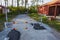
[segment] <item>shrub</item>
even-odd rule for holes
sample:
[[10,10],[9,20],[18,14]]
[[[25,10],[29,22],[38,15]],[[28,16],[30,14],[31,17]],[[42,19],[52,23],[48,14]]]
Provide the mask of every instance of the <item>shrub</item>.
[[43,21],[47,21],[48,20],[46,16],[43,16],[42,19]]
[[5,17],[5,14],[0,14],[0,18]]
[[31,6],[29,9],[29,13],[37,13],[37,9],[34,9],[37,7]]
[[12,13],[16,13],[20,14],[24,13],[26,9],[24,9],[26,8],[21,6],[19,7],[9,7],[9,8]]

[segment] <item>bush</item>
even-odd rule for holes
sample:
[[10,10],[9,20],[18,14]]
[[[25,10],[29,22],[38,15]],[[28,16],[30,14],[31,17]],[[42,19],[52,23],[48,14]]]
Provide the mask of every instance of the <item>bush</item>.
[[26,9],[24,9],[26,8],[21,6],[19,7],[9,7],[9,8],[12,13],[16,13],[20,14],[24,13]]
[[37,7],[31,6],[29,9],[29,13],[37,13],[37,9],[34,9]]
[[0,18],[5,17],[5,14],[0,14]]
[[0,31],[2,31],[4,27],[5,18],[5,14],[0,14]]
[[43,22],[47,22],[48,20],[46,16],[43,16],[42,19]]
[[40,20],[40,15],[39,17],[38,13],[33,13],[29,14],[29,16],[38,21]]
[[19,7],[8,7],[10,10],[11,11],[19,13],[23,14],[21,13],[26,13],[24,12],[28,10],[29,13],[37,13],[37,8],[34,6],[30,6],[32,7],[26,8],[21,6]]

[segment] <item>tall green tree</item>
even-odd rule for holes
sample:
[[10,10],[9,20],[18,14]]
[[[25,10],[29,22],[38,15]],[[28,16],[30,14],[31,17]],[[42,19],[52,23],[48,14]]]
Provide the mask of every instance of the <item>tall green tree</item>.
[[36,0],[32,0],[31,3],[32,1],[31,7],[32,5],[35,10],[36,8]]

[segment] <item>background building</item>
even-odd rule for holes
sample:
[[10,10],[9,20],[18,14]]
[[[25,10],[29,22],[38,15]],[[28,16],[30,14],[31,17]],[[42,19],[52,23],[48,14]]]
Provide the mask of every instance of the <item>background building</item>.
[[52,1],[47,3],[40,6],[38,6],[38,13],[43,14],[45,14],[50,16],[54,16],[58,15],[56,16],[60,15],[60,0],[54,0]]
[[0,14],[5,14],[3,13],[9,12],[9,9],[1,5],[0,6]]

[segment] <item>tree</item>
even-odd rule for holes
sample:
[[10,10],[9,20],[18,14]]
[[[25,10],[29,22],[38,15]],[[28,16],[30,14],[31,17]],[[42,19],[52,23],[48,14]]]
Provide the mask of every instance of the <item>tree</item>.
[[25,9],[27,6],[28,0],[25,0]]
[[21,0],[17,0],[17,7],[19,7],[19,1]]
[[13,0],[12,1],[12,8],[13,6]]
[[37,6],[40,0],[34,0],[36,4],[36,6]]
[[21,0],[21,3],[23,7],[24,1],[25,0]]
[[[8,6],[8,0],[4,0],[5,1],[5,7],[7,7]],[[8,16],[7,16],[7,12],[6,12],[6,22],[8,22]],[[5,8],[5,11],[6,11],[6,8]],[[6,5],[7,5],[7,6]]]
[[8,0],[4,0],[5,2],[5,6],[8,6]]
[[[37,7],[35,6],[38,5],[36,2],[37,2],[37,0],[33,0],[31,1],[32,3],[31,7],[32,6],[33,6],[35,10]],[[35,4],[36,4],[36,5],[35,5]]]
[[32,3],[31,6],[34,6],[35,4],[35,0],[32,0],[31,3]]

